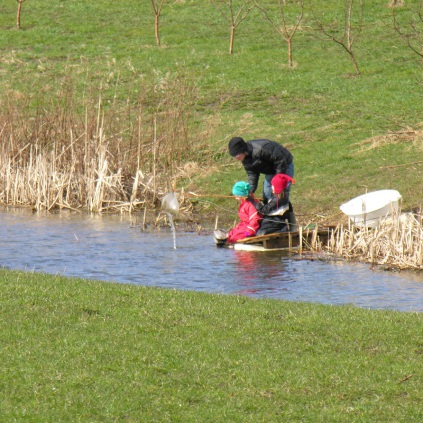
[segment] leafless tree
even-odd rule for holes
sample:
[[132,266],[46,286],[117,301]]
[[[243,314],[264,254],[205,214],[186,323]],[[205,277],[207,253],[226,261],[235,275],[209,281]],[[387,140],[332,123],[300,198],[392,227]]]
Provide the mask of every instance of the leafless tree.
[[160,27],[160,18],[163,6],[168,1],[166,0],[151,0],[151,3],[154,11],[155,17],[155,35],[156,43],[160,48],[160,31],[159,33]]
[[[326,28],[323,23],[316,19],[317,29],[329,39],[340,45],[348,54],[353,63],[355,70],[357,76],[361,74],[355,55],[353,48],[353,44],[362,31],[363,23],[363,0],[358,0],[357,11],[355,6],[356,0],[345,0],[344,11],[344,23],[343,34],[339,36],[334,35],[337,29]],[[354,19],[356,15],[357,13],[357,19]]]
[[[292,40],[300,25],[304,15],[304,0],[299,0],[296,2],[299,8],[299,11],[296,17],[294,24],[290,25],[287,23],[287,19],[285,11],[286,7],[286,0],[278,0],[278,10],[277,17],[272,19],[272,18],[269,14],[268,9],[260,5],[258,1],[256,1],[256,5],[263,13],[265,18],[272,26],[275,31],[279,35],[284,39],[287,44],[288,48],[288,63],[289,67],[293,67],[292,52]],[[295,6],[294,2],[289,6]]]
[[397,32],[406,43],[409,48],[421,58],[422,67],[423,69],[423,0],[420,0],[420,3],[415,10],[408,8],[408,14],[409,20],[406,22],[400,20],[395,10],[392,11],[393,21],[395,31]]
[[235,31],[236,29],[243,20],[247,18],[252,9],[255,7],[254,0],[244,0],[238,11],[234,11],[234,7],[233,0],[210,0],[211,3],[217,8],[224,19],[229,21],[230,27],[230,41],[229,52],[232,56],[234,47]]
[[17,15],[17,22],[16,20],[17,28],[20,29],[21,27],[21,15],[22,3],[26,0],[17,0],[18,4]]

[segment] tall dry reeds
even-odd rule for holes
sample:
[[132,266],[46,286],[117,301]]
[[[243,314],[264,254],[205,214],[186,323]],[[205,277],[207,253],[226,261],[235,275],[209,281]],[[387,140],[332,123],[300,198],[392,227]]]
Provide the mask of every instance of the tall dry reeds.
[[200,134],[201,129],[192,130],[190,122],[196,107],[197,92],[195,86],[187,79],[168,74],[158,76],[155,80],[138,87],[136,96],[120,99],[116,88],[114,92],[88,83],[82,92],[78,92],[75,81],[70,77],[63,78],[54,93],[25,95],[11,90],[0,99],[0,203],[12,205],[32,205],[36,210],[59,208],[83,209],[100,212],[110,210],[131,211],[138,207],[154,206],[162,194],[172,189],[179,176],[179,170],[188,161],[202,161],[209,153],[207,149],[209,132]]
[[397,213],[389,218],[381,220],[379,225],[375,229],[365,228],[360,228],[353,225],[346,227],[343,225],[338,225],[332,232],[325,249],[331,252],[348,259],[363,261],[379,265],[386,265],[401,269],[423,269],[423,216],[421,212],[417,213]]

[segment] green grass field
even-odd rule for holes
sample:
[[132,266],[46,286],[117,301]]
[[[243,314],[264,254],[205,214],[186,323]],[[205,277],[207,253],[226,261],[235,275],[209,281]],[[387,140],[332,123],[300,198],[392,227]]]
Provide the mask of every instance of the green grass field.
[[[204,149],[204,138],[207,144],[207,159],[200,163],[203,172],[179,181],[177,189],[183,188],[205,194],[227,194],[235,181],[246,177],[240,165],[232,162],[226,151],[227,142],[233,136],[240,135],[247,139],[264,137],[279,141],[291,149],[295,157],[297,184],[291,196],[298,212],[304,219],[315,214],[330,216],[338,213],[340,204],[364,192],[379,189],[398,189],[403,196],[403,208],[420,207],[423,190],[422,182],[422,69],[420,57],[412,51],[394,29],[388,0],[364,5],[362,31],[358,34],[358,5],[353,6],[352,35],[358,35],[352,47],[362,75],[356,75],[351,59],[340,45],[325,38],[315,24],[320,21],[339,40],[344,32],[345,2],[330,0],[321,5],[306,2],[304,18],[293,40],[293,68],[288,67],[286,43],[273,30],[257,8],[236,28],[234,55],[229,55],[229,24],[213,5],[205,1],[174,1],[164,4],[160,22],[161,47],[157,47],[154,36],[154,13],[150,2],[131,1],[119,2],[95,1],[68,2],[40,0],[23,2],[20,30],[16,29],[16,3],[8,2],[0,6],[0,48],[2,107],[6,105],[6,93],[32,95],[32,106],[42,107],[58,97],[64,80],[72,78],[75,98],[84,97],[88,88],[102,90],[102,96],[112,104],[135,100],[145,80],[164,88],[171,74],[186,78],[196,89],[197,100],[192,106],[189,149],[193,161],[198,157],[196,145]],[[406,2],[410,9],[395,8],[405,31],[416,17],[418,1]],[[294,23],[299,7],[288,3],[286,10],[288,23]],[[262,2],[274,20],[278,16],[268,2]],[[234,9],[238,10],[243,2],[234,1]],[[215,200],[222,205],[228,200]]]
[[1,299],[0,316],[1,321],[0,404],[2,422],[307,422],[421,422],[423,417],[421,405],[423,360],[422,314],[366,310],[348,306],[341,307],[271,300],[256,300],[240,297],[141,287],[0,270]]

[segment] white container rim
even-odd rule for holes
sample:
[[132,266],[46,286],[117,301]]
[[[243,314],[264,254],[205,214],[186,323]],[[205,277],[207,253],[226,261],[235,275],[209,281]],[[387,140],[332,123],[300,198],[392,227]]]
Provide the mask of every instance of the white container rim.
[[391,203],[399,201],[402,197],[398,191],[394,190],[380,190],[367,193],[359,196],[341,205],[340,208],[342,212],[349,216],[357,216],[362,215],[365,213],[370,213],[382,209]]

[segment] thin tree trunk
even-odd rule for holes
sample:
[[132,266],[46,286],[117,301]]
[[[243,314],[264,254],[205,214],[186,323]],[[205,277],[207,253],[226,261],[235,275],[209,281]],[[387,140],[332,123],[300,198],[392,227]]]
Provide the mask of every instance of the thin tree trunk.
[[292,38],[288,38],[287,40],[288,48],[288,63],[289,67],[291,67],[293,66],[292,49]]
[[233,24],[231,27],[230,41],[230,45],[229,52],[231,56],[233,53],[234,42],[235,34],[235,27]]
[[17,17],[17,22],[16,20],[17,28],[20,29],[21,27],[20,22],[21,12],[22,4],[24,0],[18,0],[18,4]]
[[351,51],[353,50],[347,52],[349,53],[353,63],[356,73],[356,75],[361,75],[360,69],[359,69],[357,61],[356,61],[354,53]]
[[157,13],[155,16],[155,34],[156,42],[157,46],[160,46],[159,26],[159,17],[160,17]]

